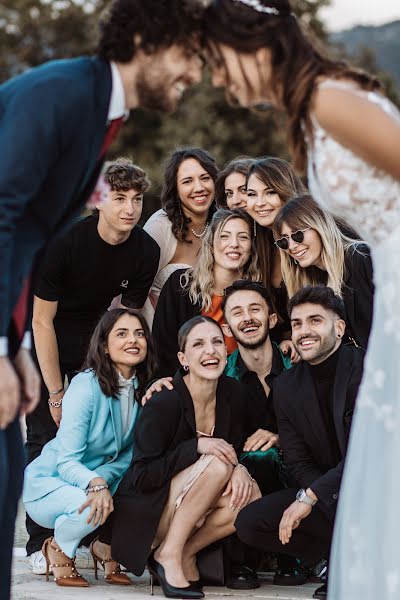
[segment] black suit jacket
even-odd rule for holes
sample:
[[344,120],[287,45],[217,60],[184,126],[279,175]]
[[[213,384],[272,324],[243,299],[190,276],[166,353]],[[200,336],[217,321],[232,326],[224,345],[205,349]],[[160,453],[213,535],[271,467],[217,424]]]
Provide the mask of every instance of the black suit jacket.
[[201,314],[201,307],[199,303],[193,304],[189,296],[188,290],[182,288],[180,281],[183,273],[185,273],[186,269],[179,269],[172,274],[164,285],[159,297],[153,321],[152,332],[155,344],[157,348],[160,368],[159,366],[158,376],[172,376],[180,366],[177,356],[179,350],[177,337],[180,327],[188,320],[193,317]]
[[31,270],[35,256],[43,249],[54,234],[60,231],[78,216],[97,179],[100,168],[99,153],[104,139],[112,84],[110,65],[100,58],[83,58],[53,61],[29,71],[0,85],[0,150],[2,158],[0,162],[0,336],[6,336],[13,309],[20,294],[23,282]]
[[[112,546],[113,557],[138,576],[143,572],[168,494],[171,480],[175,475],[196,462],[198,458],[195,417],[192,399],[179,371],[173,379],[174,389],[156,393],[143,409],[135,426],[133,459],[130,467],[123,479],[115,498],[115,511],[113,517]],[[223,374],[218,383],[216,398],[216,412],[214,437],[224,439],[233,445],[238,454],[243,444],[244,407],[246,390],[242,384]]]
[[329,518],[334,519],[343,470],[355,402],[362,375],[364,352],[358,348],[341,344],[339,354],[333,391],[334,395],[334,424],[342,459],[338,464],[334,465],[333,450],[329,444],[314,385],[307,362],[301,362],[277,377],[274,384],[274,400],[281,446],[290,477],[299,488],[311,488],[319,499],[318,506]]
[[373,280],[373,268],[369,249],[367,245],[358,243],[357,247],[352,247],[346,252],[345,259],[345,266],[343,292],[343,298],[346,310],[346,332],[349,337],[352,337],[361,348],[366,349],[372,323],[374,287]]

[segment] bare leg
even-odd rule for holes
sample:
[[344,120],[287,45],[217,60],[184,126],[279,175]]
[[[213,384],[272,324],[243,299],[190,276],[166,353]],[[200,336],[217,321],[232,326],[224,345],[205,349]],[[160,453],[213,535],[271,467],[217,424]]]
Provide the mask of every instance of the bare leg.
[[[188,540],[184,548],[183,557],[183,567],[185,575],[192,581],[198,580],[199,576],[196,564],[196,556],[198,552],[212,543],[228,536],[235,532],[234,523],[238,514],[238,510],[233,510],[229,507],[230,501],[230,495],[225,497],[220,497],[215,506],[215,508],[205,521],[204,525],[195,532]],[[257,484],[254,484],[250,503],[260,498],[261,494]]]
[[189,585],[182,568],[182,552],[187,540],[193,532],[196,524],[215,503],[231,477],[233,467],[222,462],[215,456],[214,458],[190,489],[175,513],[165,539],[155,554],[155,559],[163,565],[167,581],[172,585],[179,587],[184,587]]

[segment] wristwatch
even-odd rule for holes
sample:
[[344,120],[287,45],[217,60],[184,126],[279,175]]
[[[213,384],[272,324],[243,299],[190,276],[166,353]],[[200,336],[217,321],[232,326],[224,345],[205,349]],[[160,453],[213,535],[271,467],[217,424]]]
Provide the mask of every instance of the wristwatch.
[[311,497],[306,494],[306,490],[303,488],[297,492],[296,496],[296,500],[300,502],[304,503],[310,506],[314,506],[315,505],[317,501],[311,498]]

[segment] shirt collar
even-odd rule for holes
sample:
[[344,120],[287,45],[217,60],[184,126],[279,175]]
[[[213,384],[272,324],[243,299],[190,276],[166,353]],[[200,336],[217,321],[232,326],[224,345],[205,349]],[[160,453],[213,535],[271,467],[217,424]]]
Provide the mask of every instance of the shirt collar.
[[108,122],[123,117],[127,119],[129,115],[129,112],[126,107],[125,94],[121,76],[115,62],[110,62],[112,78],[112,90],[107,119]]
[[[277,376],[282,373],[285,367],[282,358],[278,345],[274,342],[272,342],[272,346],[273,352],[271,370],[267,377],[273,376]],[[239,377],[240,381],[244,377],[249,373],[253,373],[248,369],[241,356],[238,350],[238,359],[237,364]]]

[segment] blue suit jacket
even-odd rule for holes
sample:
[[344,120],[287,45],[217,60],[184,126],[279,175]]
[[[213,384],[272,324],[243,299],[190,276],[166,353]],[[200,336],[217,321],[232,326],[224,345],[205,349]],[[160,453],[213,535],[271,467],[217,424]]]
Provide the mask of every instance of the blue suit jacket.
[[110,64],[100,59],[84,57],[70,60],[53,61],[28,71],[0,86],[0,336],[6,336],[12,312],[20,293],[23,281],[30,272],[34,258],[52,236],[77,216],[96,181],[101,165],[98,159],[105,134],[112,82]]
[[74,376],[63,400],[63,413],[60,427],[55,438],[46,444],[40,456],[26,467],[23,500],[27,502],[38,499],[59,488],[69,484],[85,490],[92,478],[102,477],[107,481],[111,494],[115,492],[121,479],[131,462],[133,450],[133,428],[139,409],[137,402],[135,403],[131,422],[126,434],[122,436],[121,412],[119,399],[105,396],[101,390],[97,379],[92,371],[87,371]]

